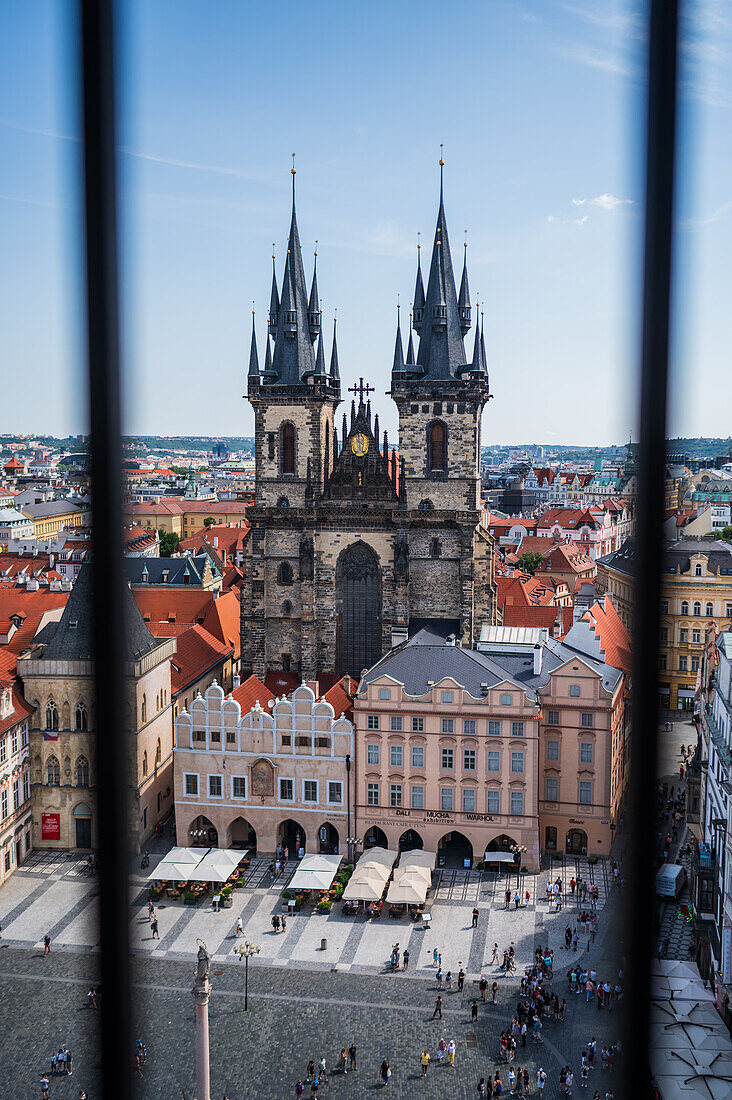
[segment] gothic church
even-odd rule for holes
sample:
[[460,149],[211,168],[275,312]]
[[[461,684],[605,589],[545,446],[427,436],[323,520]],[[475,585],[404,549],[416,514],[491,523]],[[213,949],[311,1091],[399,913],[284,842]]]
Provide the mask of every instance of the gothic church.
[[242,666],[262,677],[269,668],[295,671],[306,680],[332,670],[357,677],[386,651],[425,625],[471,645],[483,624],[493,622],[495,607],[492,538],[481,522],[480,471],[480,417],[490,394],[483,334],[476,319],[472,360],[467,360],[464,342],[472,323],[465,257],[460,290],[456,292],[441,185],[439,207],[426,294],[419,259],[406,358],[398,321],[390,393],[400,413],[398,448],[391,447],[371,408],[369,385],[353,385],[349,415],[335,416],[342,399],[335,324],[328,366],[315,270],[308,295],[296,217],[293,168],[293,206],[286,259],[280,293],[274,268],[263,369],[252,330],[247,396],[255,412],[256,498],[249,517],[251,525],[241,603]]

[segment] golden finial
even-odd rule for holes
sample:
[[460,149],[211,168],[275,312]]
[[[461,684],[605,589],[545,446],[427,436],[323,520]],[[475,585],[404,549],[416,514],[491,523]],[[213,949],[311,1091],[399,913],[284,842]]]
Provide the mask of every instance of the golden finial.
[[293,176],[296,174],[295,161],[295,153],[293,153],[292,156],[292,164],[291,173]]
[[417,234],[418,238],[417,246],[418,252],[421,248],[421,234],[419,231]]
[[272,254],[272,258],[274,261],[275,257],[275,250],[276,246],[274,241],[272,247],[273,251]]
[[314,256],[317,257],[318,253],[317,249],[318,247],[318,241],[316,238],[315,243],[315,247]]
[[464,248],[467,249],[467,230],[468,229],[464,230],[465,239],[464,240]]
[[440,146],[441,153],[440,156],[439,164],[441,168],[444,166],[443,151],[443,143],[441,143]]
[[252,316],[256,315],[255,314],[255,307],[254,309],[255,303],[253,299],[252,304]]

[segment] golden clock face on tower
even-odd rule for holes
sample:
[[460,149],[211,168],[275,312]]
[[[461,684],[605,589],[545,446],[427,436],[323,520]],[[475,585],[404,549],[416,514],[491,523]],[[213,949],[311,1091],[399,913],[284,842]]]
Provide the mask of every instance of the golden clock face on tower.
[[351,448],[354,455],[358,457],[363,457],[367,454],[369,447],[369,441],[367,436],[363,433],[358,433],[352,438]]

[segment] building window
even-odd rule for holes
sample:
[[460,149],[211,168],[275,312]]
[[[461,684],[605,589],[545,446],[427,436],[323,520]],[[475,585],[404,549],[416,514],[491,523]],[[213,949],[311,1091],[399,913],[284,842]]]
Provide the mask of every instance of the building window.
[[454,720],[450,718],[442,718],[441,723],[441,730],[442,734],[451,735],[454,733]]
[[53,731],[58,731],[59,727],[58,709],[57,708],[55,702],[51,701],[47,704],[46,711],[46,730]]
[[412,732],[424,732],[424,717],[412,717],[412,725],[411,723]]
[[581,726],[584,728],[594,728],[594,714],[591,712],[583,712],[581,715]]
[[501,720],[489,720],[488,725],[488,732],[489,736],[497,737],[501,737]]
[[15,780],[13,784],[13,807],[14,811],[18,810],[20,806],[20,784],[19,780]]
[[687,657],[682,655],[679,659],[679,671],[687,671]]
[[554,802],[558,801],[559,787],[559,779],[551,777],[546,777],[545,782],[545,800]]
[[524,792],[513,790],[510,793],[510,815],[517,816],[523,815],[524,811]]
[[[226,745],[235,745],[236,741],[236,734],[234,730],[226,730]],[[289,738],[286,744],[290,744]],[[283,737],[283,744],[285,743]]]
[[332,805],[342,805],[343,801],[343,786],[341,781],[329,781],[328,786],[328,803]]
[[569,693],[570,697],[580,697],[580,685],[576,684],[572,684],[569,689]]
[[700,635],[700,630],[695,628],[692,632],[692,643],[699,644],[701,640]]
[[515,752],[511,751],[511,773],[524,773],[524,752]]
[[446,769],[452,769],[454,766],[454,750],[450,748],[442,748],[441,753],[441,768]]
[[403,766],[403,749],[401,745],[390,745],[390,766],[400,768]]
[[700,563],[695,564],[695,576],[701,576],[702,574],[702,567]]
[[667,615],[669,612],[669,604],[668,600],[662,600],[661,605],[661,613]]
[[488,790],[486,793],[486,811],[490,814],[500,814],[500,790]]
[[11,754],[14,755],[18,752],[18,733],[17,729],[13,729],[11,736]]
[[11,848],[5,852],[4,859],[4,867],[6,873],[10,870],[11,862]]
[[462,811],[468,813],[474,813],[476,809],[476,790],[472,788],[466,788],[462,790]]
[[448,788],[444,787],[440,789],[440,807],[442,811],[453,811],[454,807],[454,793],[453,788]]
[[512,706],[512,695],[507,693],[500,695],[500,704],[503,706]]
[[403,728],[403,720],[401,716],[390,716],[390,730],[393,732],[401,732]]
[[668,628],[663,626],[660,630],[660,641],[664,643],[668,642]]
[[500,772],[500,750],[488,750],[487,755],[487,772]]
[[75,729],[78,731],[82,731],[87,730],[88,726],[87,713],[85,704],[83,702],[79,702],[76,707],[75,718]]
[[682,616],[687,616],[689,612],[689,603],[685,600],[681,602],[681,608],[680,612]]
[[82,756],[77,760],[76,771],[76,785],[79,787],[89,787],[89,765],[87,759]]
[[380,746],[377,744],[367,744],[367,764],[373,766],[378,766],[380,762]]
[[232,779],[232,797],[244,799],[246,798],[246,776],[234,776]]
[[441,699],[442,703],[453,703],[453,691],[442,691],[441,695]]
[[188,796],[192,796],[197,797],[199,792],[199,774],[187,773],[185,775],[185,794]]
[[476,736],[476,719],[465,719],[463,723],[463,732],[464,736]]
[[0,763],[6,763],[6,742],[7,740],[5,736],[0,737]]
[[222,797],[223,793],[222,777],[219,775],[209,775],[209,789],[208,791],[209,797]]
[[379,691],[379,700],[390,700],[390,689],[386,688],[380,688]]
[[424,809],[424,785],[412,785],[411,790],[411,807],[417,809]]
[[696,673],[699,669],[699,657],[695,656],[691,656],[691,671]]
[[368,714],[367,717],[367,729],[372,730],[379,730],[380,726],[380,716],[375,714]]
[[303,784],[303,801],[308,802],[318,802],[318,781],[305,780]]
[[201,729],[193,729],[193,742],[201,743],[205,743],[206,739],[206,735],[205,730]]
[[693,605],[693,616],[701,616],[701,604],[699,601],[695,601]]
[[279,794],[280,800],[286,801],[290,801],[294,800],[294,784],[292,779],[281,778],[279,782]]
[[[0,798],[0,803],[2,820],[5,820],[8,816],[8,793],[7,789],[3,789]],[[6,871],[8,868],[6,865]]]
[[558,726],[560,723],[560,712],[557,710],[547,710],[547,722],[549,725]]
[[714,612],[713,611],[713,602],[707,602],[706,605],[705,613],[707,617],[713,617]]
[[372,806],[379,806],[379,783],[369,782],[367,785],[367,805]]
[[525,730],[525,723],[522,721],[512,721],[511,728],[511,735],[514,737],[523,737]]
[[141,717],[142,723],[145,723],[147,719],[147,705],[146,696],[144,693],[142,697],[141,708]]
[[688,629],[684,628],[680,628],[679,638],[681,644],[686,644],[688,640]]
[[663,652],[659,657],[659,666],[660,670],[667,670],[667,655]]
[[27,747],[28,743],[28,734],[27,725],[23,725],[21,733],[21,747]]
[[423,746],[412,746],[411,753],[411,759],[412,767],[416,769],[423,769],[425,764],[425,750]]
[[477,761],[476,760],[476,749],[463,749],[463,770],[476,770]]
[[142,775],[143,777],[147,776],[148,772],[148,763],[147,752],[146,749],[143,753],[142,762]]
[[281,474],[295,475],[295,428],[292,423],[286,422],[281,427],[280,437],[281,459]]
[[390,784],[390,807],[402,807],[402,784]]
[[732,618],[732,603],[726,603],[726,617],[728,618]]
[[428,472],[433,473],[444,473],[446,469],[446,425],[440,421],[435,421],[429,425],[427,430],[428,450]]
[[[28,801],[30,797],[30,785],[28,772],[26,772],[23,777],[23,795],[24,801]],[[29,850],[30,847],[29,834],[26,834],[26,850]]]
[[47,782],[49,786],[60,786],[60,767],[58,759],[54,756],[50,756],[47,762]]
[[580,804],[592,804],[593,781],[589,780],[581,780],[579,784],[579,800]]
[[594,747],[592,742],[580,742],[580,763],[593,764]]
[[293,571],[289,562],[283,560],[278,567],[278,582],[280,585],[287,586],[292,585],[293,581]]

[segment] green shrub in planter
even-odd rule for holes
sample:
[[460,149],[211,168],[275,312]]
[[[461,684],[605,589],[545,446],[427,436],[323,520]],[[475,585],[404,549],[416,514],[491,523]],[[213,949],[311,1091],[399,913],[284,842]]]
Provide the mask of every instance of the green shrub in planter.
[[337,899],[340,899],[342,896],[345,888],[343,884],[337,883],[334,887]]
[[184,894],[184,901],[190,903],[196,901],[196,896],[193,891],[187,890]]
[[330,899],[321,899],[318,903],[318,911],[327,913],[331,911],[332,904]]
[[588,862],[591,864],[596,864],[597,862],[597,856],[595,855],[590,855],[588,858]]
[[521,874],[525,874],[527,873],[527,869],[526,866],[521,866],[520,871]]
[[288,901],[292,899],[293,898],[293,894],[288,890],[284,890],[281,896],[283,900]]
[[233,884],[234,889],[239,889],[243,888],[243,883],[241,879],[240,879],[235,880]]
[[227,885],[221,889],[220,894],[223,897],[227,897],[231,896],[232,892],[232,885]]
[[485,867],[485,864],[483,860],[479,860],[476,864],[476,870],[481,871],[483,871]]
[[302,905],[302,899],[303,898],[299,897],[295,899],[295,907],[296,911],[301,909]]

